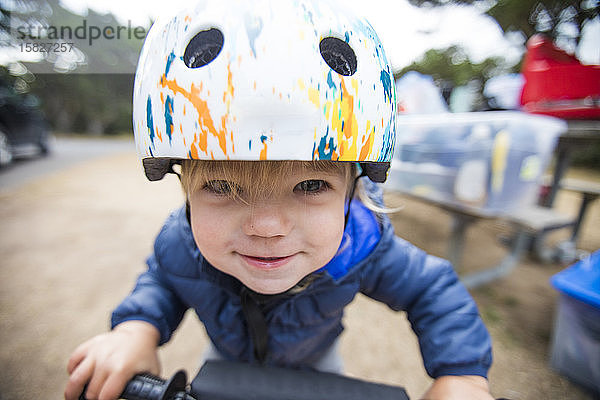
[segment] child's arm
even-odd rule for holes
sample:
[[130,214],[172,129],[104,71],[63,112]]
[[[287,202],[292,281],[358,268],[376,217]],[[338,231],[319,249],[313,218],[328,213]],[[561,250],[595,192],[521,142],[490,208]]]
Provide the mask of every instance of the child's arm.
[[68,362],[67,371],[70,376],[66,386],[64,395],[66,400],[77,400],[87,383],[87,398],[100,399],[104,400],[117,399],[124,389],[128,381],[137,373],[147,372],[158,375],[160,368],[156,350],[160,336],[158,330],[151,324],[141,321],[127,321],[117,326],[110,332],[96,336],[80,345],[72,354]]
[[461,400],[465,399],[476,400],[494,400],[490,393],[487,380],[483,377],[479,376],[465,375],[467,376],[443,376],[436,379],[426,393],[422,397],[423,400]]
[[435,379],[448,376],[485,376],[492,362],[491,339],[479,315],[476,303],[461,283],[451,265],[446,261],[429,255],[402,239],[396,237],[386,241],[388,245],[375,254],[376,261],[362,270],[363,274],[361,291],[368,296],[385,303],[393,309],[406,311],[413,330],[418,337],[425,368],[430,376]]

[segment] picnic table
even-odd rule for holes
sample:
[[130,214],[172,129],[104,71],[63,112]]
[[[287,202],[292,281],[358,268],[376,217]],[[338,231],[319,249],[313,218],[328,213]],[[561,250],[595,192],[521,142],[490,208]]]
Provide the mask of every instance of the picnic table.
[[[578,147],[600,139],[600,121],[570,121],[558,137],[555,149],[555,166],[550,179],[549,194],[539,205],[536,199],[511,204],[512,198],[521,195],[520,191],[539,189],[543,179],[520,181],[526,170],[523,166],[509,173],[505,168],[502,178],[506,187],[513,181],[522,186],[513,186],[509,196],[493,190],[495,154],[488,156],[490,175],[487,192],[478,191],[484,195],[479,203],[464,201],[457,197],[457,184],[461,166],[458,161],[454,167],[458,172],[438,176],[423,190],[423,185],[431,176],[430,170],[449,172],[450,168],[432,169],[432,165],[442,165],[449,156],[442,153],[443,160],[438,163],[433,157],[439,157],[439,150],[426,160],[426,152],[431,146],[426,140],[431,140],[433,129],[437,129],[435,139],[447,132],[456,131],[457,127],[469,126],[469,116],[449,116],[444,123],[439,122],[440,118],[432,118],[432,130],[428,131],[428,121],[407,119],[399,124],[411,139],[409,148],[401,143],[394,156],[401,166],[395,170],[394,160],[387,189],[433,205],[449,213],[452,221],[446,256],[453,264],[467,287],[473,288],[507,275],[516,267],[523,256],[528,253],[545,262],[557,260],[572,261],[576,256],[576,242],[589,205],[600,196],[600,184],[565,178],[564,175],[570,162],[572,152]],[[478,220],[500,220],[509,224],[514,232],[508,242],[508,252],[500,262],[473,273],[460,274],[467,229]],[[481,125],[488,117],[497,132],[508,129],[535,130],[539,125],[537,140],[543,136],[543,131],[552,125],[545,125],[548,121],[538,120],[536,116],[513,114],[470,113],[478,114],[471,119]],[[561,189],[575,192],[581,195],[581,202],[577,216],[565,215],[552,208],[556,193]],[[559,246],[551,247],[545,243],[548,232],[566,228],[572,230],[569,240]],[[505,207],[486,204],[494,196],[502,199],[494,204],[508,205]],[[422,153],[406,153],[416,147]],[[424,146],[418,141],[419,135],[424,139]],[[496,151],[496,145],[494,141],[494,148],[489,149],[490,154]],[[526,157],[517,160],[525,165]],[[402,174],[411,175],[411,182],[406,178]],[[532,141],[537,138],[532,132]],[[414,162],[416,157],[422,158]],[[455,140],[452,145],[460,142]]]
[[[535,245],[540,253],[547,251],[543,239],[548,232],[558,229],[573,227],[576,223],[576,219],[539,205],[534,205],[511,212],[487,211],[479,208],[459,204],[439,198],[404,192],[399,192],[407,197],[433,205],[449,213],[451,217],[451,228],[447,246],[446,258],[451,262],[461,277],[461,281],[469,288],[474,288],[485,284],[508,275],[518,264],[524,255]],[[508,242],[508,251],[501,261],[495,264],[486,266],[479,271],[466,274],[462,273],[462,263],[467,231],[472,224],[482,220],[503,220],[513,227],[513,235]]]

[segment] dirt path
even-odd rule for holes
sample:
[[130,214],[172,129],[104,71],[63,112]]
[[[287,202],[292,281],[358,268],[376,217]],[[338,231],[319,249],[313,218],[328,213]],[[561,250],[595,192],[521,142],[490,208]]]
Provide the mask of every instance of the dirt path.
[[[2,259],[0,270],[0,366],[0,399],[61,399],[66,377],[65,366],[69,354],[81,341],[107,329],[110,311],[131,288],[136,276],[143,268],[155,235],[170,210],[180,205],[182,198],[175,178],[159,183],[146,182],[134,153],[98,159],[51,175],[19,188],[0,193],[0,252]],[[559,265],[540,265],[526,261],[509,277],[474,292],[495,342],[495,363],[490,374],[494,396],[516,399],[586,399],[591,398],[549,369],[547,361],[556,294],[548,285],[548,278],[563,267]],[[342,349],[348,374],[383,382],[402,384],[415,399],[430,384],[422,366],[415,339],[403,315],[392,313],[388,308],[360,296],[348,309],[345,324],[347,329],[342,339]],[[448,216],[429,206],[403,200],[405,210],[393,218],[398,232],[431,252],[444,255]],[[165,376],[180,368],[193,372],[207,340],[202,327],[188,314],[184,324],[172,342],[161,350]],[[495,236],[506,227],[490,224],[479,224],[470,231],[466,258],[469,269],[504,253]],[[600,248],[600,232],[590,227],[600,225],[600,208],[595,204],[582,233],[581,247],[590,251]],[[572,208],[572,199],[560,197],[560,207]],[[427,229],[432,224],[439,228]]]

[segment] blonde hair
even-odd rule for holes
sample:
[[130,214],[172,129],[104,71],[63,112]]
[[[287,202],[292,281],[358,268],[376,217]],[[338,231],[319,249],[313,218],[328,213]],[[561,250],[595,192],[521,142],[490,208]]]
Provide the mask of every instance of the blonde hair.
[[[216,175],[227,181],[235,182],[248,191],[244,194],[250,199],[270,195],[274,187],[273,182],[282,178],[299,168],[304,171],[327,172],[342,176],[347,183],[347,194],[353,182],[355,168],[353,164],[327,161],[263,161],[259,162],[251,161],[213,161],[183,160],[181,171],[181,181],[184,192],[188,197]],[[231,195],[236,196],[235,190]]]
[[[239,200],[252,199],[269,196],[274,187],[273,182],[286,176],[299,167],[304,171],[323,172],[338,174],[346,181],[346,196],[350,196],[357,173],[355,163],[351,162],[336,162],[323,160],[315,161],[235,161],[183,160],[181,164],[181,182],[184,193],[187,198],[196,191],[202,188],[205,183],[216,175],[227,181],[235,182],[245,189],[244,199],[241,199],[236,191],[232,191],[230,195]],[[377,213],[387,213],[395,211],[375,202],[368,194],[362,182],[358,180],[354,194],[366,207]]]

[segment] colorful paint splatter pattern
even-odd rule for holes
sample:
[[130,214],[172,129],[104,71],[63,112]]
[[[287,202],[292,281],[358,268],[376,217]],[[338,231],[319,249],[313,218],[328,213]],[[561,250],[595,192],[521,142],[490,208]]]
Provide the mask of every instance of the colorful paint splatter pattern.
[[[298,98],[298,93],[303,93],[302,98],[318,112],[323,123],[315,126],[312,132],[307,132],[312,138],[312,152],[306,159],[352,161],[388,161],[392,158],[395,129],[395,94],[392,74],[381,45],[370,25],[358,21],[340,36],[357,48],[357,52],[377,60],[380,69],[377,76],[370,75],[342,76],[331,70],[320,60],[320,76],[313,76],[308,79],[298,78],[288,94],[273,87],[272,94],[282,102]],[[144,122],[148,140],[143,151],[152,157],[158,147],[164,147],[167,140],[169,146],[184,146],[186,150],[180,156],[195,159],[236,159],[236,134],[235,127],[244,122],[232,109],[236,101],[237,86],[244,78],[244,57],[257,59],[265,49],[260,49],[259,40],[264,23],[261,19],[245,17],[244,28],[248,41],[249,54],[238,55],[234,62],[227,53],[219,56],[227,58],[224,90],[220,93],[212,93],[206,88],[203,80],[181,83],[172,70],[182,67],[182,57],[176,55],[176,49],[172,47],[163,58],[162,75],[156,77],[155,87],[150,92],[160,92],[159,100],[149,94],[146,101],[145,118],[136,120]],[[270,159],[270,147],[278,143],[277,131],[266,129],[255,132],[256,137],[243,140],[248,145],[239,146],[246,154],[247,160],[252,158],[251,154],[256,154],[255,159]],[[191,30],[189,14],[166,25],[162,33],[166,43],[175,35]],[[300,31],[298,41],[323,37],[314,30],[309,32]],[[365,110],[365,103],[373,101],[368,96],[380,96],[376,103],[380,104],[376,110]],[[304,18],[310,22],[316,17],[315,10],[304,7]],[[211,108],[213,96],[218,96],[220,105],[217,110]],[[256,78],[250,87],[254,92],[258,92]],[[242,96],[248,96],[248,85],[243,85]],[[182,140],[176,142],[173,137],[177,132]],[[192,133],[188,120],[194,118]],[[207,69],[209,79],[212,72],[209,65]],[[155,119],[162,114],[164,119]],[[318,49],[315,53],[318,59]]]

